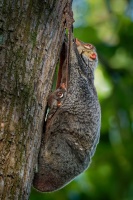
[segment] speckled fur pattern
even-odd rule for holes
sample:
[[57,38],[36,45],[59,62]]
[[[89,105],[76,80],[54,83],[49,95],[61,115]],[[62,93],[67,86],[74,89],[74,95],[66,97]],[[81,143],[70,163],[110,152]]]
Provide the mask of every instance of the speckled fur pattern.
[[75,43],[71,42],[72,47],[70,52],[69,75],[68,91],[62,105],[55,113],[51,119],[50,125],[46,125],[46,132],[44,133],[39,156],[39,164],[38,173],[36,173],[34,178],[33,185],[37,190],[44,192],[49,192],[57,190],[63,187],[71,181],[82,172],[87,169],[91,162],[91,158],[94,154],[97,144],[99,141],[100,132],[101,116],[101,112],[99,103],[94,85],[94,70],[97,60],[84,62],[87,60],[83,60],[82,55],[78,53]]

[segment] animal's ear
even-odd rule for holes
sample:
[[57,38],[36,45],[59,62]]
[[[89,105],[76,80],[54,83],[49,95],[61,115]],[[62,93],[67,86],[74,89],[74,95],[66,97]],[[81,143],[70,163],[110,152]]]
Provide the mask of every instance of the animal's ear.
[[77,46],[80,46],[81,44],[80,39],[79,41],[76,37],[75,39],[75,42]]

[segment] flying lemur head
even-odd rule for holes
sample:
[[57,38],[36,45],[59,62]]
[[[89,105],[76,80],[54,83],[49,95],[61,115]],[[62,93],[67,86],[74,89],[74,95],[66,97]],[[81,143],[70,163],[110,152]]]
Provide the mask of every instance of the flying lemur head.
[[98,61],[98,57],[96,52],[96,48],[91,44],[90,43],[86,43],[82,42],[76,38],[75,43],[76,41],[77,49],[78,51],[81,56],[82,59],[85,64],[86,64],[89,68],[90,66],[93,71],[97,66]]

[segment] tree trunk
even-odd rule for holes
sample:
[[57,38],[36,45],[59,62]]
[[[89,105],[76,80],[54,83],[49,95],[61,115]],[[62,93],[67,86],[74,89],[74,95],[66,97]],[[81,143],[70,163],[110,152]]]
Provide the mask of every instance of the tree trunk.
[[69,0],[21,0],[17,1],[13,0],[2,0],[0,7],[2,15],[0,18],[0,48],[1,52],[0,81],[1,81],[0,88],[0,199],[5,200],[28,199],[31,186],[40,145],[42,131],[43,127],[44,115],[48,95],[51,88],[52,80],[56,64],[58,60],[61,47],[64,36],[64,24],[65,20],[64,11],[66,4]]

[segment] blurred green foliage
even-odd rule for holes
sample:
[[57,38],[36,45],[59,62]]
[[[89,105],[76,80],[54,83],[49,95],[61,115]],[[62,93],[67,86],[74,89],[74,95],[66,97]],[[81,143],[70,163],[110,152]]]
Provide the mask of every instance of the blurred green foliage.
[[102,111],[102,115],[101,138],[89,169],[64,188],[54,193],[42,194],[32,189],[30,200],[57,200],[61,199],[66,200],[81,200],[85,199],[94,200],[133,200],[133,0],[74,0],[73,6],[75,22],[74,25],[74,36],[83,41],[92,43],[96,46],[99,57],[99,65],[95,74],[95,84],[97,89]]

